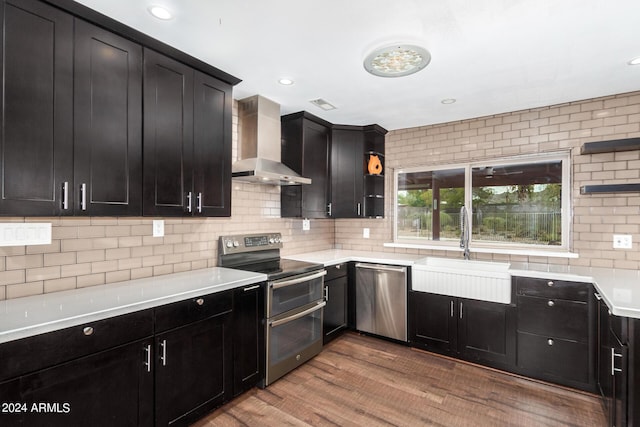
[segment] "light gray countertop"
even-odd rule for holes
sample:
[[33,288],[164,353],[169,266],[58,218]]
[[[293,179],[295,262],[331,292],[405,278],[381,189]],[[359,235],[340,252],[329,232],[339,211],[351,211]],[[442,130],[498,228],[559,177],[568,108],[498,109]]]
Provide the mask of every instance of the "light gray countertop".
[[150,308],[166,304],[264,281],[268,277],[264,274],[216,267],[110,284],[7,300],[0,302],[0,343],[48,332]]
[[[632,270],[585,267],[577,267],[554,265],[526,263],[511,263],[509,273],[513,276],[519,276],[593,283],[597,291],[605,301],[614,315],[640,319],[640,271]],[[382,252],[378,252],[343,250],[327,250],[288,256],[288,258],[304,261],[321,263],[327,266],[339,263],[352,261],[381,263],[401,265],[411,265],[424,262],[427,257],[419,255],[401,254]]]

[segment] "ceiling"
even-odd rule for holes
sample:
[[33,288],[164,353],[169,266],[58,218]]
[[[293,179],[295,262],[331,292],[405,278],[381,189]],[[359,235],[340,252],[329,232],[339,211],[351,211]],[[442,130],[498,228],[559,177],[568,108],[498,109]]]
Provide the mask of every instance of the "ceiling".
[[[627,65],[628,61],[640,55],[640,0],[308,0],[76,0],[81,3],[166,43],[243,80],[234,90],[235,99],[260,94],[280,104],[282,114],[306,110],[332,123],[362,125],[376,123],[390,130],[447,122],[633,91],[640,90],[640,65]],[[416,74],[397,78],[376,77],[364,71],[363,60],[375,47],[401,43],[417,44],[430,51],[432,58],[428,66]],[[161,21],[148,14],[150,4],[164,5],[175,15],[171,20]],[[336,110],[324,111],[308,101],[321,98],[336,106]],[[295,81],[290,87],[277,82],[283,76]],[[442,99],[456,99],[454,104],[442,104]]]

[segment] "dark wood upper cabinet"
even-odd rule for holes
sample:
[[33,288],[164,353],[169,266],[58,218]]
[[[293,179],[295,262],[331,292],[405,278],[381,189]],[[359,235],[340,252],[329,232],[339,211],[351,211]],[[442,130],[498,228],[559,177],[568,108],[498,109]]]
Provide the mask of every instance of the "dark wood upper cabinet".
[[282,142],[281,159],[284,164],[299,174],[312,180],[312,184],[288,186],[283,186],[281,190],[281,217],[318,218],[326,218],[330,216],[329,210],[330,190],[330,143],[331,139],[330,124],[306,112],[301,112],[282,117]]
[[346,127],[334,127],[332,135],[331,156],[331,214],[333,218],[356,218],[362,216],[363,202],[363,176],[362,163],[364,148],[364,135],[360,128]]
[[73,201],[72,177],[73,171],[73,20],[71,16],[37,1],[27,0],[14,0],[2,2],[1,17],[3,30],[0,34],[1,39],[2,83],[0,87],[0,97],[2,101],[0,162],[1,174],[0,215],[47,215],[72,214],[70,204],[63,208],[63,186],[68,183],[67,201]]
[[74,155],[75,214],[102,215],[141,215],[142,209],[142,47],[134,43],[77,19],[75,52]]
[[195,213],[207,216],[231,216],[231,167],[232,99],[230,87],[216,79],[200,72],[195,72],[194,101],[194,173]]
[[143,209],[144,215],[169,216],[199,215],[210,216],[229,216],[231,191],[231,86],[198,72],[183,64],[146,48],[144,54],[144,148]]
[[172,59],[146,48],[144,54],[144,154],[143,209],[145,215],[170,216],[181,216],[193,209],[192,176],[193,142],[193,69]]
[[105,216],[180,216],[184,215],[229,216],[231,193],[232,85],[240,80],[74,2],[63,0],[5,0],[0,3],[0,63],[2,75],[0,127],[0,216],[100,215]]

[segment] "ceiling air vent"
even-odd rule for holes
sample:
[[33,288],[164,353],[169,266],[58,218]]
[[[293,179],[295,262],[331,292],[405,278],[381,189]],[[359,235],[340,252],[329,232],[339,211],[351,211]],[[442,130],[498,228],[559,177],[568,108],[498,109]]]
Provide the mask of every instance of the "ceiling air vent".
[[318,98],[319,99],[312,100],[309,102],[326,111],[337,109],[336,108],[336,107],[324,99]]

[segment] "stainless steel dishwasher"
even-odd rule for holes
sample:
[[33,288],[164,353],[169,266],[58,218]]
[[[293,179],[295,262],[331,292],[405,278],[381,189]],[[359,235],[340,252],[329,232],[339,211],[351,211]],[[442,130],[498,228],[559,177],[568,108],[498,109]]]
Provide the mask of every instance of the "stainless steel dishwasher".
[[402,267],[377,264],[356,263],[356,329],[362,331],[407,342],[407,267]]

